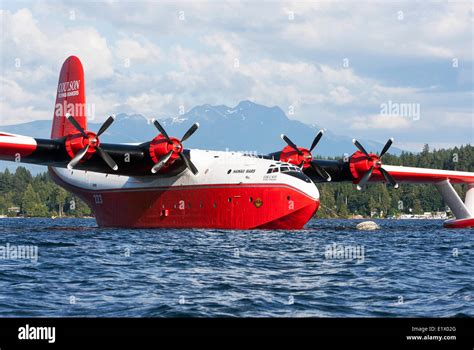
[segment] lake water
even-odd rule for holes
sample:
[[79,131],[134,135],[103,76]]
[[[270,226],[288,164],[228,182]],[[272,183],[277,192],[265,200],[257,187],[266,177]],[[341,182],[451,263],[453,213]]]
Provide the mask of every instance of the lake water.
[[[317,219],[310,221],[305,230],[297,231],[157,230],[99,229],[93,219],[0,219],[0,316],[123,316],[127,317],[236,316],[276,317],[425,316],[431,317],[474,316],[474,229],[450,230],[442,228],[442,220],[379,220],[380,231],[357,231],[355,220]],[[14,252],[23,254],[21,259]]]

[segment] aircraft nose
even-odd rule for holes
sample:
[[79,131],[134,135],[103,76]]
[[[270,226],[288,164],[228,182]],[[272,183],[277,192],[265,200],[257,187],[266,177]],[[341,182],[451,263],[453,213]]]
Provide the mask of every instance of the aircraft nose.
[[311,179],[305,175],[303,176],[306,178],[299,178],[299,181],[297,181],[297,186],[299,190],[303,192],[307,195],[316,200],[319,200],[320,196],[319,190],[318,189],[315,183],[311,181]]
[[316,200],[319,200],[320,196],[319,189],[318,191],[317,185],[311,182],[312,183],[307,185],[311,188],[309,188],[307,194],[309,195]]

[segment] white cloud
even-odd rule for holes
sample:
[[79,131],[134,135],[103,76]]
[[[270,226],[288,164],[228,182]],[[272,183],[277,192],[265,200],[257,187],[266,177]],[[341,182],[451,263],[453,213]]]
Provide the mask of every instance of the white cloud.
[[[19,124],[20,123],[43,119],[47,111],[43,110],[39,110],[33,105],[25,104],[21,106],[13,106],[3,100],[0,100],[0,111],[1,115],[0,119],[1,125]],[[53,114],[51,110],[51,119]]]
[[9,41],[11,41],[17,49],[16,51],[26,56],[40,55],[44,55],[48,39],[37,26],[37,22],[34,18],[30,10],[24,8],[13,13],[4,10],[0,10],[0,18],[2,21],[2,27],[1,46],[5,48]]
[[95,28],[87,27],[57,27],[54,33],[41,30],[40,25],[29,9],[21,9],[15,12],[5,11],[0,11],[0,17],[4,23],[0,46],[4,49],[9,49],[10,58],[19,58],[27,64],[34,62],[53,64],[57,65],[70,55],[80,56],[89,74],[96,79],[110,77],[113,73],[112,54],[109,49],[106,39],[100,35]]
[[104,92],[98,93],[89,90],[87,94],[86,100],[88,108],[89,113],[87,114],[88,120],[92,121],[97,122],[104,119],[113,114],[124,112],[122,109],[123,105],[116,93],[110,93]]
[[25,122],[34,119],[51,119],[54,104],[56,87],[62,61],[70,55],[76,55],[80,57],[84,66],[87,81],[92,82],[97,79],[110,78],[113,74],[112,55],[108,47],[106,39],[100,35],[96,29],[84,27],[65,28],[59,27],[56,34],[52,35],[42,28],[40,22],[36,20],[29,9],[21,9],[13,12],[1,10],[0,15],[3,30],[0,43],[2,50],[2,68],[0,84],[2,92],[1,101],[0,120],[1,124]]
[[162,55],[159,48],[149,41],[143,38],[132,38],[124,37],[116,41],[114,52],[117,56],[123,60],[128,59],[130,60],[130,64],[134,64],[135,62],[142,63],[146,63],[159,64]]
[[[466,127],[472,106],[455,87],[443,85],[450,73],[440,72],[435,89],[425,89],[415,76],[412,83],[399,82],[398,77],[405,74],[403,65],[417,64],[421,76],[425,75],[423,65],[435,62],[445,62],[448,70],[453,56],[460,59],[460,68],[456,71],[458,84],[472,85],[472,10],[468,3],[431,3],[427,5],[409,2],[392,3],[372,2],[287,2],[239,3],[194,2],[160,3],[143,1],[128,2],[75,2],[76,21],[67,20],[71,6],[67,3],[43,3],[27,6],[28,2],[19,3],[20,8],[0,11],[4,29],[0,41],[2,52],[1,88],[12,90],[2,98],[0,124],[5,124],[6,117],[26,121],[32,118],[50,118],[59,70],[62,62],[70,54],[79,55],[85,67],[87,100],[96,106],[96,115],[99,120],[114,112],[133,112],[159,116],[176,115],[180,104],[188,108],[205,103],[234,105],[245,98],[267,105],[277,105],[287,111],[290,105],[296,109],[293,118],[335,129],[344,125],[344,132],[363,135],[385,129],[418,137],[419,130],[435,133],[439,125],[452,125],[448,130],[453,134]],[[423,116],[416,126],[416,131],[406,126],[409,120],[377,116],[380,104],[390,100],[402,103],[421,103]],[[349,68],[341,67],[344,57],[350,60]],[[14,58],[21,58],[21,68],[14,67]],[[397,20],[397,11],[403,11],[404,20]],[[452,89],[451,94],[439,93],[440,89]],[[179,11],[184,11],[185,21],[178,19]],[[131,67],[124,67],[125,58],[130,58]],[[377,59],[372,70],[370,59]],[[365,62],[365,71],[358,62]]]
[[292,46],[309,49],[344,52],[350,57],[353,53],[362,52],[384,56],[389,55],[395,57],[418,57],[416,56],[447,58],[457,57],[472,58],[471,48],[466,44],[466,40],[472,39],[472,10],[471,5],[468,1],[455,3],[439,2],[430,2],[423,4],[404,2],[397,3],[373,2],[358,2],[346,1],[336,3],[330,2],[324,3],[320,6],[313,6],[309,5],[302,8],[295,7],[295,20],[289,25],[282,28],[282,37]]
[[112,77],[114,72],[112,58],[112,54],[107,44],[107,40],[98,33],[96,29],[92,28],[76,28],[67,31],[61,35],[58,39],[54,41],[52,45],[56,50],[57,54],[56,57],[60,57],[66,55],[76,55],[82,59],[85,71],[87,71],[89,79],[99,79]]
[[[453,127],[457,127],[471,129],[474,137],[474,111],[467,112],[453,111],[448,111],[442,113],[442,118],[440,118],[439,123],[440,126]],[[474,143],[474,138],[470,141]]]
[[0,83],[2,87],[2,97],[1,95],[2,100],[5,100],[14,105],[22,104],[31,102],[35,100],[35,95],[26,91],[16,82],[12,80],[7,79],[3,77],[0,77]]
[[352,119],[351,127],[356,130],[378,129],[381,130],[396,130],[408,128],[413,125],[413,120],[404,116],[386,115],[371,115],[364,117],[356,117]]
[[0,97],[0,124],[14,124],[26,121],[30,121],[38,119],[44,119],[44,115],[48,115],[52,116],[53,107],[48,108],[43,102],[47,97],[47,93],[44,91],[39,91],[35,92],[26,90],[15,81],[4,77],[0,77],[1,94]]
[[126,104],[133,110],[138,113],[148,116],[156,117],[159,112],[163,110],[163,107],[172,102],[174,96],[170,94],[148,93],[143,93],[137,96],[131,96],[127,99]]

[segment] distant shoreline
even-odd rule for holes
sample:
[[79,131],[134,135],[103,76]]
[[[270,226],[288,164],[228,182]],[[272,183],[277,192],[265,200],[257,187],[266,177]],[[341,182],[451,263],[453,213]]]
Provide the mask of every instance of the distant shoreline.
[[54,220],[61,219],[95,219],[95,217],[89,216],[77,217],[73,216],[53,217],[55,218],[48,216],[11,216],[11,217],[3,215],[4,216],[0,215],[0,219],[48,219]]

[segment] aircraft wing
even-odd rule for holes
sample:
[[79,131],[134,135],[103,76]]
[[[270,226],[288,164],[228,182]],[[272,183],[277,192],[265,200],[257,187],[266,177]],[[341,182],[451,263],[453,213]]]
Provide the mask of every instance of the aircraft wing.
[[[314,160],[311,152],[315,149],[325,130],[321,130],[317,134],[309,148],[299,147],[287,136],[282,134],[281,138],[288,145],[279,152],[270,153],[267,157],[300,166],[305,174],[314,182],[352,182],[357,185],[357,189],[361,190],[371,183],[383,182],[396,188],[401,184],[434,184],[444,201],[450,208],[456,218],[448,220],[443,224],[447,227],[456,228],[474,227],[474,172],[435,169],[387,165],[383,164],[382,159],[383,155],[387,153],[394,140],[390,138],[379,153],[369,153],[360,142],[355,139],[351,140],[358,150],[350,156],[342,160]],[[452,184],[463,184],[467,186],[466,196],[464,202],[454,188]]]
[[[312,160],[311,162],[316,164],[331,176],[331,182],[346,182],[350,181],[357,185],[357,189],[362,189],[367,185],[373,183],[382,182],[390,184],[397,188],[401,184],[433,184],[436,188],[445,202],[450,208],[454,218],[444,222],[444,226],[450,228],[463,228],[474,227],[474,173],[472,172],[424,168],[386,165],[378,165],[373,170],[371,164],[353,162],[351,158],[346,162],[342,161]],[[315,169],[317,167],[309,166],[303,171],[315,182],[326,182],[326,179],[321,176]],[[466,196],[464,202],[453,186],[453,184],[462,184],[467,186]]]
[[[470,172],[460,171],[446,170],[423,168],[399,166],[387,165],[383,165],[383,168],[390,173],[393,178],[399,183],[426,184],[435,184],[447,180],[454,184],[474,184],[474,173]],[[384,180],[383,176],[377,175],[370,181],[382,181]]]
[[[8,133],[0,132],[0,160],[17,162],[56,167],[66,168],[77,151],[71,152],[67,137],[56,139],[42,139]],[[73,169],[132,176],[142,176],[153,175],[151,169],[155,164],[150,155],[150,142],[146,142],[138,145],[128,144],[113,144],[101,143],[100,148],[110,156],[119,169],[113,171],[97,152],[95,152],[85,159],[77,164]],[[185,168],[185,164],[178,158],[170,171],[181,171]],[[184,150],[184,154],[190,151]]]
[[[383,164],[383,169],[389,173],[398,184],[435,184],[448,179],[453,184],[474,184],[474,173],[472,172],[426,168],[389,165]],[[326,171],[331,177],[331,182],[351,182],[358,184],[364,175],[364,172],[360,170],[349,161],[345,162],[341,160],[312,160],[312,163],[316,163]],[[316,183],[327,182],[311,167],[307,167],[303,172],[308,176]],[[374,169],[372,175],[367,183],[387,182],[380,170]]]

